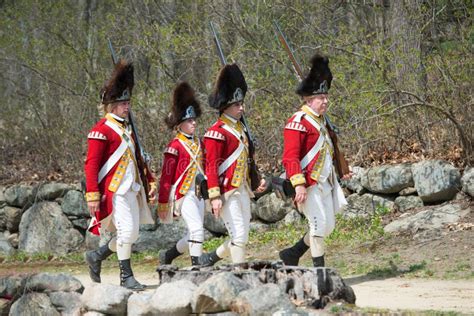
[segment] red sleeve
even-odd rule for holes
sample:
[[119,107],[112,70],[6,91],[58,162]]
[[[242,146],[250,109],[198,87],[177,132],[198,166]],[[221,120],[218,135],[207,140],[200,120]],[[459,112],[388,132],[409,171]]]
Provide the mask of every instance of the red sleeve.
[[88,138],[88,148],[87,155],[85,163],[86,187],[86,198],[88,201],[99,200],[100,198],[100,194],[98,177],[101,166],[106,149],[106,140],[94,139]]
[[159,201],[158,211],[166,211],[170,193],[176,171],[178,159],[178,156],[167,152],[164,155],[164,157],[159,184],[158,203]]
[[287,178],[290,179],[293,185],[294,186],[305,183],[305,179],[301,169],[300,160],[301,147],[304,141],[305,134],[304,132],[285,128],[284,131],[284,143],[283,156],[282,163],[286,171]]
[[219,164],[223,162],[222,156],[224,145],[224,141],[212,138],[204,137],[205,157],[205,171],[207,178],[208,185],[209,197],[212,198],[220,196],[219,180],[218,171]]

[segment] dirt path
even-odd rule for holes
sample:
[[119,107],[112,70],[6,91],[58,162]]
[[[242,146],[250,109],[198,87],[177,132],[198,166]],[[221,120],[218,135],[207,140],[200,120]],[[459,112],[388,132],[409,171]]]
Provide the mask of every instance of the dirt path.
[[[469,314],[474,312],[474,281],[457,281],[391,278],[380,280],[367,280],[362,277],[346,278],[346,283],[352,286],[355,292],[357,300],[355,304],[359,307],[371,307],[395,310],[421,310],[454,311]],[[136,273],[137,280],[151,287],[148,291],[153,291],[158,285],[157,273],[141,273]],[[102,277],[103,282],[111,284],[119,284],[118,269],[116,273],[112,273],[108,271]],[[73,275],[80,280],[84,286],[89,286],[91,282],[88,275],[84,274]]]

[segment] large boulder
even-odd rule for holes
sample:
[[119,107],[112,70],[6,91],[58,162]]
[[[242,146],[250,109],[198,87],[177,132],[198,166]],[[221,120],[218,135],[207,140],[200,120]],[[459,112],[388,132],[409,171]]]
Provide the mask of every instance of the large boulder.
[[27,293],[17,300],[11,307],[9,315],[20,315],[51,316],[59,316],[61,315],[55,308],[50,299],[48,295],[44,293],[33,292],[31,293]]
[[25,283],[22,276],[18,275],[7,275],[9,276],[4,276],[0,277],[0,297],[11,299],[15,299],[22,295],[25,287],[24,285]]
[[84,238],[78,231],[74,229],[71,223],[63,213],[59,205],[53,202],[41,202],[34,205],[23,214],[19,228],[20,235],[19,238],[19,249],[29,253],[34,253],[38,252],[47,253],[64,254],[76,250],[82,245]]
[[77,279],[67,274],[39,273],[27,278],[25,286],[27,289],[38,292],[55,292],[59,291],[68,292],[78,292],[82,293],[84,288],[81,282]]
[[366,192],[365,188],[362,186],[361,179],[364,174],[365,174],[366,170],[365,168],[355,166],[355,167],[352,168],[353,176],[348,180],[342,180],[341,182],[341,186],[346,188],[353,192],[360,194],[362,194]]
[[64,196],[68,191],[74,188],[70,185],[64,183],[52,182],[42,183],[38,185],[34,188],[33,195],[36,201],[53,200],[60,197]]
[[355,217],[360,216],[365,217],[373,215],[381,211],[385,212],[385,211],[389,212],[393,211],[394,207],[394,197],[390,196],[382,196],[366,193],[368,194],[359,195],[355,193],[355,194],[350,195],[347,199],[348,204],[343,207],[341,213],[346,217]]
[[361,177],[361,183],[363,187],[372,192],[386,194],[397,193],[403,189],[408,187],[413,186],[413,180],[411,168],[410,164],[397,164],[395,165],[386,165],[369,168]]
[[49,297],[53,306],[55,306],[56,310],[60,312],[62,316],[67,315],[81,315],[81,309],[82,305],[81,298],[81,294],[74,292],[67,292],[60,291],[56,292],[49,293]]
[[384,227],[384,231],[390,233],[407,231],[414,233],[425,230],[433,230],[442,228],[446,224],[458,222],[462,218],[469,214],[470,208],[463,207],[462,203],[457,203],[455,204],[448,204],[425,210],[418,213],[412,216],[404,217],[398,220],[393,221]]
[[80,217],[90,217],[88,207],[83,195],[81,192],[74,190],[69,190],[65,195],[61,204],[61,209],[66,215],[70,215]]
[[256,214],[258,218],[266,222],[271,223],[277,222],[284,218],[293,208],[291,200],[283,200],[278,198],[275,193],[270,193],[260,198],[257,202]]
[[4,190],[4,198],[8,205],[17,207],[22,208],[32,202],[33,190],[32,186],[24,185],[14,185]]
[[201,284],[194,293],[192,301],[193,312],[200,314],[201,313],[216,313],[230,310],[230,305],[234,298],[241,292],[249,288],[248,284],[230,272],[222,272],[211,277]]
[[191,314],[192,309],[191,304],[191,300],[193,296],[193,293],[197,287],[195,284],[188,280],[181,280],[168,283],[165,283],[158,287],[152,297],[151,303],[154,312],[158,315],[177,315],[175,316],[183,315],[183,316]]
[[152,316],[157,314],[153,309],[151,305],[151,299],[153,295],[152,293],[137,293],[133,293],[129,298],[127,304],[127,316]]
[[440,160],[431,160],[429,161],[424,161],[413,164],[412,169],[415,187],[423,202],[437,202],[450,200],[454,198],[461,186],[460,182],[461,178],[459,170],[447,162]]
[[184,236],[187,230],[184,220],[180,218],[175,220],[170,224],[160,224],[155,231],[141,230],[140,231],[139,237],[132,247],[132,251],[142,252],[148,250],[152,250],[165,249],[169,248],[175,244],[180,239]]
[[461,179],[462,189],[462,190],[468,194],[472,197],[474,197],[474,168],[468,168],[464,173]]
[[395,199],[395,204],[400,212],[404,212],[407,210],[419,207],[421,207],[424,205],[422,200],[419,196],[415,196],[411,195],[409,196],[400,196]]
[[132,291],[120,286],[100,283],[92,283],[90,286],[86,287],[81,297],[81,300],[84,308],[89,311],[94,311],[105,314],[118,315],[126,315],[127,309],[127,303],[130,296],[132,295]]
[[239,294],[231,304],[231,310],[240,314],[251,315],[270,315],[279,310],[285,310],[291,316],[292,312],[296,312],[294,306],[286,295],[278,285],[270,283],[252,288],[241,292]]

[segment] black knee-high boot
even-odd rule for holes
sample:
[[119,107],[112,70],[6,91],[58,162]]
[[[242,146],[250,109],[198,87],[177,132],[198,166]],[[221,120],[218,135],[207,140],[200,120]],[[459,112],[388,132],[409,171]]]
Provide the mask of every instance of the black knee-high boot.
[[131,290],[140,291],[145,289],[146,287],[138,282],[134,277],[131,266],[130,259],[125,259],[127,260],[119,260],[120,274],[120,284],[121,286]]
[[162,265],[165,264],[171,264],[173,260],[182,254],[182,253],[179,252],[176,245],[174,245],[174,246],[166,251],[163,251],[159,253],[160,264]]
[[217,255],[217,254],[215,250],[209,253],[205,253],[200,256],[199,259],[200,264],[205,267],[212,266],[217,262],[223,259]]
[[108,244],[107,244],[100,247],[99,249],[91,251],[87,251],[85,254],[85,260],[89,267],[89,275],[93,282],[101,283],[100,272],[101,274],[101,262],[111,255],[114,252],[109,248]]
[[191,256],[191,262],[192,266],[199,266],[200,264],[200,257],[196,256]]
[[324,255],[317,257],[312,257],[313,265],[315,267],[324,267],[325,265]]
[[283,261],[285,265],[293,266],[297,266],[299,262],[299,258],[304,255],[304,254],[309,248],[310,247],[306,245],[304,241],[304,236],[300,240],[291,247],[285,249],[279,252],[279,256],[282,261]]

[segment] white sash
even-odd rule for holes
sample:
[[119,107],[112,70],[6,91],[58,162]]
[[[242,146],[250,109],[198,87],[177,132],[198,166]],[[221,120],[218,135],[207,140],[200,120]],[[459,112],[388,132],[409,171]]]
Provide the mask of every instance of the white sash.
[[232,134],[238,139],[240,143],[237,149],[219,166],[218,171],[218,175],[220,176],[237,160],[242,152],[245,148],[246,147],[241,138],[242,135],[241,135],[236,131],[227,125],[223,125],[222,128],[226,129],[228,131]]
[[[121,130],[117,125],[108,120],[104,123],[108,126],[115,132],[119,135],[122,140],[121,144],[119,146],[113,154],[109,158],[100,169],[98,177],[99,184],[103,179],[110,171],[115,165],[123,155],[127,149],[127,147],[131,149],[133,154],[135,153],[135,149],[131,141],[131,135],[125,131]],[[128,142],[122,135],[125,134],[129,140]]]

